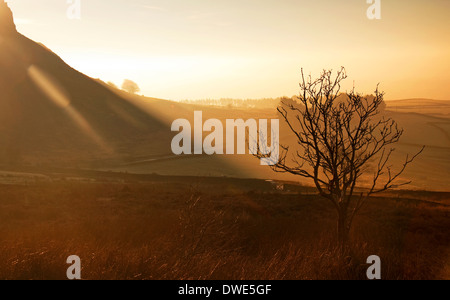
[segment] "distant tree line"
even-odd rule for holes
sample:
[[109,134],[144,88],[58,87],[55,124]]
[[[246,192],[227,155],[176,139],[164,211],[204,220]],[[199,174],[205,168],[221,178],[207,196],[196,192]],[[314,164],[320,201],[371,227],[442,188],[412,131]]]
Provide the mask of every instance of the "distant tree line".
[[188,100],[180,101],[184,103],[206,106],[222,107],[235,108],[258,108],[262,109],[267,108],[277,108],[280,103],[283,99],[290,99],[285,97],[281,97],[277,98],[273,98],[251,99],[233,99],[229,98],[215,99]]

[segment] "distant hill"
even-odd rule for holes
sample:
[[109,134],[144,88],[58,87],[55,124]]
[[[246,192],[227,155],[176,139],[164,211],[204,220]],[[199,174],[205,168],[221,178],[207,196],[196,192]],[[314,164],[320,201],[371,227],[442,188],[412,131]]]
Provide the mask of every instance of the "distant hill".
[[438,117],[450,117],[450,101],[425,99],[407,99],[403,100],[386,101],[388,109],[393,111],[409,113],[413,112],[418,113],[432,115]]

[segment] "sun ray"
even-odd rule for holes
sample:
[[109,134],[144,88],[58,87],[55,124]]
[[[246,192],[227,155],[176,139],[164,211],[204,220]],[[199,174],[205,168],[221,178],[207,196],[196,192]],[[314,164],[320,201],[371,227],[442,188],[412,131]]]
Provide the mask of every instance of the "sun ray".
[[71,103],[70,98],[58,82],[48,75],[36,65],[31,65],[28,69],[28,74],[32,81],[57,107],[61,108],[82,131],[85,134],[95,143],[105,151],[112,152],[111,147],[107,145],[103,138],[98,134],[95,131],[86,119],[76,110]]

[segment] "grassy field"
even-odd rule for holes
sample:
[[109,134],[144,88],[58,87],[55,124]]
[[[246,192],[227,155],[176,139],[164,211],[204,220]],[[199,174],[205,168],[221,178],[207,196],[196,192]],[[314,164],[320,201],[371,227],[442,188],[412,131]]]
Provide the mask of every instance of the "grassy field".
[[[357,220],[352,233],[352,254],[341,257],[334,247],[335,214],[327,202],[314,195],[311,189],[285,186],[291,191],[276,191],[268,182],[253,183],[225,178],[206,181],[193,178],[180,178],[152,180],[89,180],[61,179],[23,184],[0,185],[0,279],[65,279],[67,267],[66,260],[71,254],[82,257],[82,279],[365,279],[367,256],[378,255],[382,260],[382,275],[384,279],[450,279],[450,194],[426,192],[394,192],[372,199]],[[258,186],[257,191],[252,191],[248,186]]]

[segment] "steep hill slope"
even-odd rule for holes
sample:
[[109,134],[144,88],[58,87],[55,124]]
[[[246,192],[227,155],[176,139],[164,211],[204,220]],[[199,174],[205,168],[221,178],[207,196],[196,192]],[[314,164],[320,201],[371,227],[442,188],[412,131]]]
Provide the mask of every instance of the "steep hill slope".
[[[150,151],[158,133],[169,130],[162,123],[101,84],[71,68],[55,54],[48,49],[16,32],[11,12],[5,3],[0,3],[0,159],[1,164],[51,164],[84,163],[101,158],[114,158],[128,155],[132,152],[141,150],[129,148],[136,140],[140,141],[142,151]],[[164,152],[159,145],[153,150]]]

